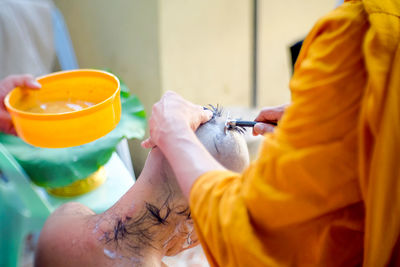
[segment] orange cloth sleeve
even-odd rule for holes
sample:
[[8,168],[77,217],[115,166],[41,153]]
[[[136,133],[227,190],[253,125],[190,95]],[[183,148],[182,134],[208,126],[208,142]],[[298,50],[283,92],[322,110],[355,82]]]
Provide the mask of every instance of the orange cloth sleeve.
[[360,122],[360,146],[359,157],[360,185],[366,209],[364,253],[364,266],[400,266],[400,132],[400,0],[363,0],[369,19],[370,27],[365,37],[363,47],[368,79],[365,92],[362,101],[362,106]]
[[319,21],[311,31],[303,45],[290,86],[292,95],[292,102],[274,133],[266,136],[257,160],[242,174],[220,171],[206,173],[198,179],[191,190],[190,203],[197,232],[211,266],[351,266],[361,263],[363,255],[363,242],[364,210],[358,177],[358,131],[361,103],[367,78],[362,51],[363,40],[369,25],[362,1],[349,1]]

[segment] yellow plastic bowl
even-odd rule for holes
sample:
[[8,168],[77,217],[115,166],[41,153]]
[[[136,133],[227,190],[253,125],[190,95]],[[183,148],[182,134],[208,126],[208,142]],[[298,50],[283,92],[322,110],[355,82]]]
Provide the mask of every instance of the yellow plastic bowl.
[[7,109],[11,115],[13,123],[17,133],[25,142],[38,147],[55,148],[78,146],[95,140],[105,135],[115,128],[121,117],[120,88],[119,80],[113,75],[103,71],[86,69],[88,70],[78,70],[58,72],[37,78],[38,82],[42,85],[42,89],[36,90],[17,87],[8,94],[4,101]]

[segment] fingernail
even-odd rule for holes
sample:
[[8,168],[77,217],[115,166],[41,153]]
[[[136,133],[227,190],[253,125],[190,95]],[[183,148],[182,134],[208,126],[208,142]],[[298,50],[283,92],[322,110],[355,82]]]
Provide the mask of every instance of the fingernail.
[[205,110],[205,111],[207,114],[208,119],[211,119],[213,115],[212,111],[208,110]]
[[254,129],[257,134],[261,134],[266,130],[266,126],[262,124],[256,124],[254,127]]
[[41,84],[35,80],[32,82],[32,86],[33,85],[38,88],[41,88]]

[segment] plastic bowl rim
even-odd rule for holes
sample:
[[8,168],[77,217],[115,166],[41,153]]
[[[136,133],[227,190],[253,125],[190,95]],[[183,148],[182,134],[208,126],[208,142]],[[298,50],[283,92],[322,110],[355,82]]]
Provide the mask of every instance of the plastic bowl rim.
[[15,88],[7,94],[4,100],[4,103],[9,112],[17,116],[28,118],[36,120],[50,120],[69,119],[78,117],[82,116],[86,114],[90,114],[100,109],[104,106],[109,102],[113,101],[120,92],[120,82],[118,78],[113,74],[106,71],[99,70],[93,69],[77,69],[75,70],[68,70],[56,72],[49,74],[37,77],[37,80],[49,78],[63,74],[68,73],[75,73],[73,72],[81,73],[85,72],[96,73],[101,73],[113,78],[117,83],[117,90],[103,101],[96,104],[92,106],[85,108],[81,110],[74,111],[61,113],[36,113],[23,111],[14,107],[9,103],[11,95]]

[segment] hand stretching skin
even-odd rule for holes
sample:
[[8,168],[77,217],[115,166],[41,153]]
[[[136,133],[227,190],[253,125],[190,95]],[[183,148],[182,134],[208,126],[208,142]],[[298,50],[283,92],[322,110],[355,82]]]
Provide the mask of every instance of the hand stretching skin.
[[4,99],[9,92],[16,87],[23,87],[33,89],[38,89],[42,86],[37,82],[33,76],[27,74],[25,75],[11,75],[0,81],[0,132],[3,132],[16,135],[16,133],[10,116],[6,109],[4,103]]
[[169,162],[177,178],[179,184],[185,196],[188,198],[192,186],[199,176],[211,170],[221,170],[225,169],[211,156],[198,139],[194,132],[201,124],[212,118],[212,112],[205,110],[201,107],[185,100],[179,95],[173,92],[167,92],[153,107],[151,116],[149,121],[150,133],[150,138],[141,143],[143,147],[148,148],[155,146],[159,147]]
[[278,122],[284,114],[285,108],[289,105],[287,104],[283,105],[274,107],[267,107],[263,108],[255,119],[255,121],[259,122],[253,128],[253,134],[254,136],[258,135],[262,135],[268,132],[272,132],[273,131],[275,127],[271,124],[267,123],[267,121],[269,121]]
[[210,120],[212,116],[212,112],[208,110],[205,110],[200,106],[187,101],[173,91],[167,91],[161,100],[154,105],[152,109],[152,114],[149,121],[150,133],[150,138],[141,143],[144,148],[150,148],[160,144],[158,144],[165,134],[176,133],[190,129],[194,132],[199,126],[199,125]]

